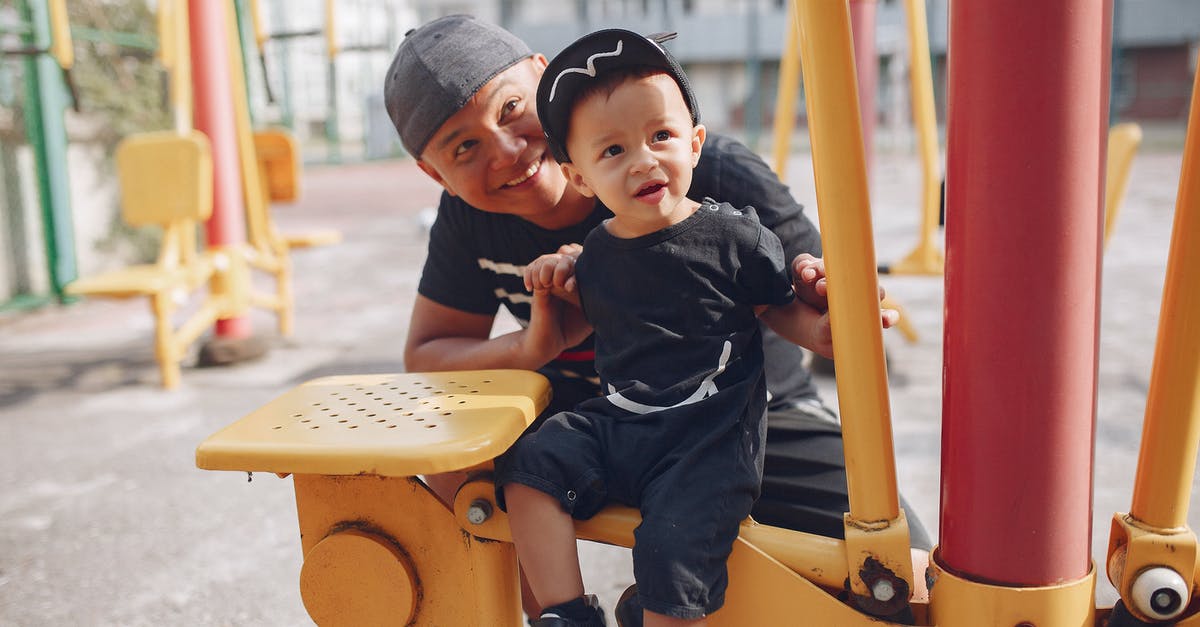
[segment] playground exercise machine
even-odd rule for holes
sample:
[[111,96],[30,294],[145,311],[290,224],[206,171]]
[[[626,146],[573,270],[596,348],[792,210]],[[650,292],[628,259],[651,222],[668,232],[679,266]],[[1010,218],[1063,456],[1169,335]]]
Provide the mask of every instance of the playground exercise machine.
[[[341,236],[333,230],[284,236],[274,227],[269,202],[294,200],[298,194],[299,162],[295,144],[287,133],[272,129],[256,132],[252,129],[242,69],[242,54],[234,14],[221,3],[162,0],[158,4],[159,61],[169,72],[168,92],[175,124],[174,131],[141,133],[123,139],[116,155],[123,218],[133,226],[156,225],[165,231],[156,263],[127,267],[72,282],[66,289],[71,294],[118,298],[147,297],[155,320],[155,351],[164,388],[173,388],[180,382],[180,364],[190,346],[206,329],[216,326],[216,337],[204,348],[211,363],[237,362],[266,350],[252,340],[247,314],[252,306],[276,312],[280,335],[291,335],[294,303],[291,287],[291,248],[336,243]],[[250,270],[264,271],[274,277],[274,292],[254,290]],[[180,324],[174,320],[193,293],[205,292]],[[206,249],[196,250],[197,230],[206,226]]]
[[[1200,430],[1200,250],[1184,245],[1200,228],[1200,72],[1196,76],[1140,455],[1130,512],[1115,514],[1104,569],[1121,597],[1114,609],[1095,607],[1090,535],[1097,346],[1111,4],[1088,0],[954,0],[951,12],[948,142],[946,296],[940,537],[926,574],[930,599],[914,601],[907,525],[898,502],[869,210],[847,4],[825,0],[792,0],[804,73],[818,200],[833,210],[821,213],[836,361],[855,365],[838,374],[850,500],[843,541],[745,522],[729,561],[730,581],[725,608],[708,618],[711,625],[916,625],[1034,627],[1167,624],[1200,626],[1195,598],[1198,563],[1195,536],[1185,522]],[[506,448],[547,402],[548,386],[540,376],[523,370],[329,377],[303,384],[207,439],[195,452],[200,468],[293,474],[304,559],[299,581],[303,602],[317,624],[519,625],[521,617],[514,553],[505,516],[494,504],[489,460]],[[577,528],[579,537],[629,547],[637,511],[611,506]],[[416,476],[465,469],[471,475],[448,509]],[[1017,255],[1039,261],[1036,283],[1007,263]]]

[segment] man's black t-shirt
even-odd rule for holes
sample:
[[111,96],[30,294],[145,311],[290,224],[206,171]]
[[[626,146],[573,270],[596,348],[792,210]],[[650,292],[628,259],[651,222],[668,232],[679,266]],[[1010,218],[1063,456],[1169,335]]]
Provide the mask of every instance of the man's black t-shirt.
[[[483,212],[443,192],[436,220],[431,230],[428,254],[419,286],[419,294],[442,305],[472,313],[493,315],[502,304],[524,325],[530,317],[531,294],[524,289],[523,267],[542,254],[552,253],[564,244],[583,243],[588,233],[612,214],[601,205],[579,224],[560,230],[546,230],[516,216]],[[734,139],[713,134],[707,138],[688,196],[698,202],[706,197],[717,198],[736,207],[753,206],[762,224],[779,236],[787,261],[803,252],[821,256],[820,235],[782,183],[756,154]],[[797,400],[817,397],[809,372],[803,366],[801,349],[763,327],[763,337],[769,405],[776,408]],[[590,338],[541,369],[557,388],[569,380],[588,380],[600,388],[593,360],[592,342]]]

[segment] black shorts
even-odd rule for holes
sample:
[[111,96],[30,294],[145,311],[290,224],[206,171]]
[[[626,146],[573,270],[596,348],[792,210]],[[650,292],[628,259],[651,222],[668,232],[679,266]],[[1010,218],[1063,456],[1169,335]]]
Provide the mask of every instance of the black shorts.
[[[840,539],[844,538],[843,513],[849,511],[846,472],[841,429],[833,412],[815,400],[799,402],[788,408],[768,411],[766,453],[761,495],[752,511],[753,518],[760,523]],[[920,520],[901,494],[900,503],[906,514],[912,547],[929,551],[933,543]]]
[[525,435],[496,462],[497,487],[516,482],[552,495],[573,518],[588,519],[611,501],[639,508],[643,519],[634,533],[633,563],[643,608],[680,619],[696,619],[721,608],[727,583],[726,561],[737,536],[739,524],[748,516],[759,489],[762,465],[762,415],[711,420],[673,410],[633,416],[600,398],[583,404],[577,412],[563,412],[550,417],[536,430]]

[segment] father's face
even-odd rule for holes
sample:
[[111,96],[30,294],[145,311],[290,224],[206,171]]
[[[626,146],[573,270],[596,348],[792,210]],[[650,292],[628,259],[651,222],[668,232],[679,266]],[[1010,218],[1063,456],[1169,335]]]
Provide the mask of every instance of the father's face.
[[469,102],[438,129],[421,154],[418,165],[448,191],[476,208],[490,212],[532,216],[551,210],[562,196],[566,182],[546,143],[536,112],[535,98],[539,79],[548,61],[540,54],[520,62],[499,74],[481,88]]

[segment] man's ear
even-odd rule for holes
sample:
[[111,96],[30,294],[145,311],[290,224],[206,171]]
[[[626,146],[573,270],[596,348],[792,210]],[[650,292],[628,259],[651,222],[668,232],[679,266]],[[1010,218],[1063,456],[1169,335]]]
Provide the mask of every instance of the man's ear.
[[534,63],[536,73],[540,78],[548,64],[548,59],[543,53],[535,53],[531,58]]
[[582,176],[572,163],[560,164],[564,176],[572,187],[585,197],[595,197],[595,193],[585,181]]
[[692,153],[692,167],[696,166],[702,151],[702,147],[706,137],[706,128],[701,124],[696,124],[693,129],[691,145]]
[[440,185],[452,196],[456,195],[454,191],[440,174],[433,166],[422,160],[417,160],[418,167],[427,175]]

